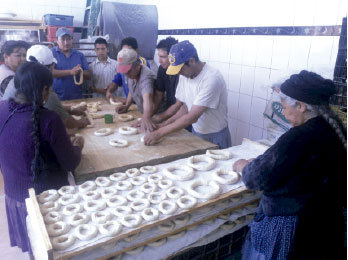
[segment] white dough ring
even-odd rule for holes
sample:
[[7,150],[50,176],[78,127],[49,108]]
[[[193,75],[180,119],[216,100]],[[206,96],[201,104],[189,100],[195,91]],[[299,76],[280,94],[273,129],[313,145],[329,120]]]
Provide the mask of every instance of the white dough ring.
[[175,224],[175,225],[182,226],[186,224],[190,219],[190,215],[188,214],[186,215],[185,215],[178,217],[177,218],[173,220]]
[[167,236],[168,240],[175,239],[182,237],[186,234],[186,230],[184,230],[182,231],[177,233],[169,236],[168,237]]
[[207,156],[213,159],[218,160],[226,160],[230,159],[232,155],[231,154],[228,150],[207,150],[206,153]]
[[62,213],[67,216],[68,216],[79,213],[83,210],[81,205],[77,203],[73,203],[75,204],[70,204],[65,206],[63,209]]
[[151,208],[145,208],[141,213],[141,214],[144,219],[144,220],[148,221],[152,221],[157,219],[159,215],[159,211],[157,209]]
[[52,241],[52,245],[55,250],[64,250],[72,246],[74,243],[76,239],[75,236],[68,234],[64,235],[63,235],[53,238]]
[[[189,194],[196,198],[202,199],[206,199],[208,200],[216,197],[220,192],[220,187],[218,183],[214,181],[208,181],[210,182],[203,180],[196,180],[189,186],[188,191]],[[205,193],[197,192],[195,189],[196,187],[201,186],[207,186],[209,185],[210,187],[209,192],[203,192]]]
[[167,196],[170,198],[178,198],[184,194],[184,190],[182,188],[176,187],[175,186],[170,188],[166,191]]
[[106,203],[104,201],[96,200],[89,200],[91,201],[86,201],[84,204],[84,209],[90,212],[93,212],[102,210],[106,208]]
[[44,219],[45,223],[50,224],[52,224],[58,222],[62,220],[62,216],[59,213],[55,211],[50,211],[52,212],[48,212],[44,217]]
[[[184,165],[174,165],[176,166],[171,166],[164,169],[163,168],[163,173],[169,178],[173,180],[184,181],[189,180],[193,178],[195,174],[194,175],[194,171],[191,167]],[[172,173],[176,170],[180,170],[185,172],[185,174],[176,174]]]
[[[89,128],[93,128],[94,126],[94,121],[91,115],[86,111],[85,110],[85,115],[87,118],[89,122],[89,124],[85,127]],[[94,111],[97,112],[97,111],[98,110]]]
[[141,211],[146,208],[149,207],[150,203],[149,200],[145,199],[138,199],[131,202],[130,206],[133,210],[137,211]]
[[127,179],[127,175],[126,174],[121,172],[116,172],[118,173],[113,173],[113,174],[109,176],[110,180],[115,181],[121,181]]
[[91,216],[93,222],[100,224],[103,224],[110,220],[112,217],[111,213],[106,211],[99,211],[97,212],[93,212]]
[[100,187],[106,187],[111,185],[111,182],[109,178],[107,177],[97,177],[95,181],[96,185]]
[[114,208],[118,206],[121,206],[126,204],[127,203],[127,199],[124,197],[119,195],[115,195],[115,196],[111,198],[106,202],[109,207]]
[[173,181],[171,180],[163,179],[165,180],[161,180],[158,182],[158,186],[162,189],[167,189],[171,187],[173,185]]
[[60,195],[73,194],[77,191],[76,190],[75,186],[65,186],[61,187],[58,191],[58,192]]
[[118,118],[119,121],[125,122],[133,120],[135,118],[131,115],[119,115]]
[[[87,224],[83,224],[78,226],[75,228],[75,235],[78,239],[82,241],[87,240],[89,240],[93,238],[97,235],[98,231],[97,227],[95,225]],[[82,232],[84,230],[87,232]]]
[[114,102],[114,101],[111,97],[110,100],[109,99],[111,105],[120,106],[124,104],[121,102]]
[[127,196],[126,196],[129,201],[137,201],[135,200],[141,199],[145,197],[145,193],[141,191],[136,189],[137,190],[133,190],[128,193]]
[[100,197],[100,193],[96,190],[92,190],[94,191],[89,191],[85,193],[82,194],[83,199],[86,201],[92,200],[96,200]]
[[124,147],[128,146],[128,141],[123,139],[111,139],[110,141],[109,139],[109,143],[111,146],[118,147]]
[[42,214],[43,215],[44,215],[49,212],[52,211],[58,211],[60,207],[60,204],[56,201],[49,201],[44,203],[40,206],[40,210]]
[[[224,168],[220,168],[213,172],[212,177],[214,180],[222,184],[234,184],[238,182],[239,180],[239,175],[238,173],[231,170],[223,169]],[[232,178],[224,178],[219,175],[228,175]]]
[[158,247],[163,245],[167,242],[167,238],[166,237],[155,241],[151,243],[149,243],[146,245],[153,247]]
[[162,201],[166,199],[166,194],[161,192],[154,192],[150,193],[148,197],[149,201],[153,204],[158,204]]
[[82,213],[78,213],[74,215],[69,219],[69,223],[74,226],[78,226],[79,225],[88,223],[89,219],[90,221],[90,216],[88,214]]
[[116,221],[109,221],[103,224],[99,225],[99,232],[104,235],[108,236],[112,236],[110,237],[117,235],[122,230],[122,226]]
[[116,188],[119,190],[123,190],[122,191],[126,190],[130,190],[132,188],[132,184],[128,181],[120,181],[116,184]]
[[159,226],[158,224],[158,229],[161,231],[167,232],[172,231],[175,227],[175,223],[171,221],[168,221],[168,222],[160,224]]
[[140,187],[141,191],[143,191],[144,193],[148,193],[155,192],[157,189],[157,185],[154,183],[145,183]]
[[101,192],[101,194],[102,198],[107,199],[109,199],[115,196],[118,192],[118,190],[117,189],[112,187],[110,187],[103,189]]
[[142,247],[138,247],[134,249],[127,251],[125,253],[130,255],[134,255],[138,254],[142,252],[144,248],[144,246],[140,246]]
[[47,227],[47,231],[49,235],[49,236],[54,237],[62,235],[67,233],[70,229],[70,225],[62,221],[60,221],[53,224],[48,225]]
[[130,215],[123,216],[121,220],[122,225],[123,225],[129,228],[133,228],[139,226],[141,222],[141,217],[139,215],[135,214],[128,214]]
[[130,181],[133,185],[138,186],[144,184],[146,180],[144,177],[140,176],[137,176],[131,179],[130,180]]
[[126,170],[126,172],[125,172],[129,178],[132,178],[136,176],[140,175],[140,171],[136,168],[133,168]]
[[164,178],[162,177],[164,176],[157,174],[150,174],[152,175],[148,176],[147,180],[149,181],[147,182],[153,183],[157,183]]
[[157,167],[153,166],[144,166],[140,168],[140,172],[146,174],[151,174],[157,172]]
[[112,132],[113,131],[109,128],[103,128],[99,129],[96,131],[94,133],[95,136],[106,136],[111,134]]
[[53,190],[47,190],[43,192],[39,195],[39,199],[38,197],[40,203],[46,203],[44,202],[54,201],[58,199],[59,197],[59,195],[57,191],[52,189]]
[[184,196],[180,197],[177,201],[177,203],[180,208],[185,209],[191,208],[195,206],[197,202],[197,199],[191,196],[185,195],[187,196]]
[[122,217],[126,215],[128,215],[132,213],[132,208],[128,206],[118,206],[116,207],[112,210],[112,211],[114,215],[118,217]]
[[79,191],[84,193],[85,192],[91,191],[96,189],[96,185],[94,181],[87,181],[85,182],[79,186]]
[[63,205],[67,205],[79,202],[80,200],[80,196],[77,194],[66,194],[68,195],[64,195],[59,198],[58,202]]
[[163,200],[165,201],[160,202],[158,206],[159,212],[160,210],[163,214],[168,215],[169,215],[175,212],[177,208],[177,205],[173,202],[167,200]]
[[93,119],[99,119],[104,118],[104,114],[99,114],[95,112],[93,113],[94,112],[90,112],[89,114],[92,118]]
[[127,127],[127,126],[125,127],[120,127],[119,129],[119,133],[125,135],[133,135],[137,134],[138,130],[136,128],[132,127]]
[[[208,171],[214,168],[216,163],[215,160],[205,155],[195,155],[197,156],[192,156],[189,158],[188,159],[188,165],[196,170],[201,171]],[[195,164],[198,162],[206,162],[206,164]]]

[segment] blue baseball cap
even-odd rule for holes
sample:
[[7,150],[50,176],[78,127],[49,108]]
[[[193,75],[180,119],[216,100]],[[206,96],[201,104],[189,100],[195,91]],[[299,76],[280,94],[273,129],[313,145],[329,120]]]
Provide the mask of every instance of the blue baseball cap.
[[187,40],[180,42],[172,46],[170,50],[169,57],[170,66],[168,68],[166,72],[166,74],[171,75],[175,75],[179,73],[181,69],[188,60],[196,55],[197,55],[197,51],[193,44],[191,43]]
[[72,37],[72,33],[71,32],[68,28],[64,27],[60,27],[56,32],[56,36],[57,38],[61,37],[65,35],[70,35],[68,36]]

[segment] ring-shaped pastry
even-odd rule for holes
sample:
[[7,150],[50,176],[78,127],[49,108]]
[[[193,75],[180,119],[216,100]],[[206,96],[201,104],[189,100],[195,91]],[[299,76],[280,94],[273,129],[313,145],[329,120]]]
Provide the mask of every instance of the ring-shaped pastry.
[[162,192],[153,192],[149,194],[148,198],[150,202],[150,203],[154,204],[158,204],[162,201],[166,199],[166,193]]
[[68,234],[64,234],[66,235],[57,236],[59,237],[54,237],[52,240],[52,245],[55,250],[64,250],[72,246],[74,243],[76,239],[75,236]]
[[160,231],[167,232],[174,230],[175,226],[175,223],[171,221],[169,221],[164,223],[163,223],[159,225],[158,224],[158,228]]
[[132,178],[136,176],[140,175],[140,173],[139,169],[135,168],[131,168],[131,169],[126,170],[126,172],[125,172],[129,178]]
[[107,199],[109,199],[115,196],[116,194],[117,196],[118,190],[116,188],[112,187],[108,187],[104,189],[101,192],[101,194],[102,198]]
[[104,114],[102,114],[94,112],[95,113],[91,112],[89,114],[92,118],[93,119],[99,119],[104,118]]
[[158,219],[159,213],[160,212],[156,209],[152,208],[145,208],[141,213],[142,216],[144,220],[148,221],[152,221]]
[[63,209],[62,213],[67,216],[69,216],[79,213],[83,210],[81,205],[77,203],[73,203],[75,204],[70,204],[65,206]]
[[221,229],[226,230],[230,230],[236,226],[237,225],[236,222],[232,221],[228,221],[226,222],[220,226]]
[[[201,171],[208,171],[214,168],[216,164],[215,160],[205,155],[195,155],[197,156],[192,156],[188,158],[188,166],[189,166],[196,170]],[[204,164],[196,164],[200,162],[207,162]]]
[[132,208],[128,206],[118,206],[116,207],[112,210],[112,212],[113,214],[118,217],[122,217],[126,215],[128,215],[132,213]]
[[[85,115],[87,118],[89,122],[89,124],[85,127],[89,128],[93,128],[94,126],[94,121],[91,115],[90,116],[90,112],[94,113],[91,111],[88,110],[88,111],[89,112],[85,111]],[[94,112],[97,112],[97,108],[96,110]]]
[[[193,169],[191,167],[184,165],[176,165],[168,167],[164,169],[163,170],[163,174],[165,175],[172,180],[185,181],[189,180],[193,178],[195,174]],[[180,171],[180,174],[174,174],[174,171]],[[183,171],[184,173],[184,174],[182,173]]]
[[121,232],[122,228],[122,226],[116,221],[109,221],[103,224],[99,225],[99,232],[104,235],[113,237],[114,236]]
[[187,209],[191,208],[195,206],[197,202],[197,199],[191,196],[187,195],[183,196],[181,196],[177,201],[178,206],[183,209]]
[[166,189],[170,188],[173,184],[173,181],[172,180],[164,179],[159,181],[158,182],[158,186],[162,189]]
[[146,180],[144,177],[140,176],[137,176],[132,178],[131,177],[130,181],[133,185],[138,186],[144,184]]
[[86,211],[93,212],[100,211],[106,208],[106,203],[104,201],[100,200],[89,200],[91,201],[86,201],[84,204],[84,208]]
[[95,225],[91,224],[83,224],[78,226],[77,226],[74,231],[75,236],[80,240],[82,241],[89,240],[93,238],[97,235],[98,231],[97,227]]
[[69,223],[73,226],[77,226],[79,225],[88,223],[90,219],[90,216],[88,214],[82,213],[78,213],[74,215],[69,219]]
[[98,212],[93,212],[91,215],[92,221],[96,223],[101,224],[105,223],[111,219],[112,219],[112,216],[110,212],[106,211],[96,211]]
[[100,187],[106,187],[111,185],[111,182],[109,178],[107,177],[97,177],[95,181],[96,185]]
[[124,253],[131,255],[135,255],[140,253],[144,250],[144,246],[140,246],[142,247],[138,247],[134,249],[127,251]]
[[245,222],[246,221],[246,217],[244,216],[242,216],[238,218],[235,220],[236,225],[237,224],[241,224]]
[[62,196],[61,196],[58,201],[61,205],[67,205],[76,203],[80,201],[80,196],[77,194],[67,194]]
[[58,191],[58,192],[60,195],[73,194],[76,192],[76,187],[74,186],[65,186],[61,187]]
[[227,150],[207,150],[206,153],[207,156],[213,159],[218,160],[228,160],[232,157],[231,153]]
[[62,217],[60,213],[59,215],[59,213],[55,211],[50,211],[52,212],[48,212],[44,217],[44,219],[45,223],[50,224],[52,224],[58,222],[62,220]]
[[138,130],[136,128],[132,127],[124,126],[126,127],[120,127],[118,131],[120,134],[125,135],[133,135],[137,134]]
[[127,175],[126,174],[121,172],[116,172],[118,173],[113,173],[113,174],[109,176],[110,180],[115,181],[121,181],[127,179]]
[[115,196],[109,199],[108,199],[106,203],[107,203],[108,207],[115,208],[115,207],[125,205],[127,203],[127,199],[124,197],[119,195],[115,195]]
[[149,175],[147,179],[148,181],[148,182],[152,183],[156,183],[156,185],[159,181],[163,179],[163,176],[158,174],[153,174]]
[[82,184],[78,186],[80,187],[78,188],[80,192],[84,193],[85,192],[91,191],[96,189],[96,185],[94,181],[87,181]]
[[[125,242],[130,243],[134,241],[139,237],[140,233],[141,232],[134,234],[124,238],[123,239]],[[141,221],[141,218],[140,219]]]
[[86,201],[92,200],[96,200],[100,197],[100,193],[96,190],[92,190],[82,194],[82,198]]
[[62,221],[60,221],[53,224],[49,224],[47,227],[47,231],[49,235],[49,236],[54,237],[59,236],[65,234],[70,230],[70,226],[69,224]]
[[239,196],[232,197],[228,200],[233,203],[236,202],[240,202],[238,201],[242,200],[243,196],[239,195]]
[[106,136],[111,134],[112,132],[113,131],[109,128],[103,128],[99,129],[96,131],[94,133],[95,136]]
[[127,196],[126,196],[129,201],[135,201],[139,199],[141,199],[145,197],[145,193],[137,189],[135,190],[133,190],[128,193]]
[[140,168],[140,172],[146,174],[151,174],[157,172],[157,167],[155,166],[144,166]]
[[148,246],[153,247],[158,247],[163,245],[167,242],[167,238],[165,236],[164,238],[157,240],[153,242],[147,244]]
[[109,139],[109,143],[111,146],[118,147],[124,147],[128,146],[128,141],[123,139],[111,139],[110,141]]
[[111,97],[109,100],[110,104],[116,106],[120,106],[124,104],[121,102],[115,102]]
[[47,202],[46,202],[40,205],[40,210],[42,214],[43,215],[47,214],[49,212],[54,211],[58,211],[60,207],[60,204],[56,201],[49,201]]
[[59,194],[58,194],[57,190],[50,189],[52,190],[47,190],[43,192],[39,195],[38,199],[40,203],[46,203],[44,202],[54,201],[58,199],[59,198]]
[[122,225],[123,225],[129,228],[133,228],[139,226],[141,222],[141,217],[139,215],[135,214],[130,214],[122,217],[121,220]]
[[130,206],[133,210],[137,211],[141,211],[148,207],[149,207],[150,203],[149,200],[145,199],[138,199],[131,202]]
[[190,215],[188,214],[181,216],[176,218],[176,219],[173,220],[175,224],[175,225],[182,226],[186,224],[187,224],[190,219]]
[[154,192],[157,190],[157,185],[154,183],[144,183],[141,187],[140,189],[145,193],[149,193]]
[[161,202],[160,202],[158,206],[159,211],[165,215],[169,215],[175,212],[177,208],[177,207],[176,203],[175,203],[171,201],[165,200]]
[[[234,170],[222,169],[224,168],[220,168],[216,170],[215,170],[212,175],[212,178],[216,181],[222,184],[234,184],[238,182],[239,180],[239,175],[238,173],[233,171]],[[220,176],[222,175],[227,175],[231,177],[232,178],[224,178]]]
[[169,241],[170,240],[176,239],[182,237],[186,234],[186,230],[183,230],[183,231],[176,233],[167,237]]
[[184,190],[182,188],[174,186],[174,187],[169,188],[166,192],[166,193],[169,198],[174,198],[172,199],[178,198],[184,194]]
[[[189,186],[188,190],[187,190],[189,194],[196,198],[201,199],[205,199],[209,200],[214,198],[219,195],[221,190],[219,185],[217,182],[213,181],[200,180],[196,180]],[[209,186],[209,191],[207,192],[198,192],[194,189],[199,186]]]
[[216,217],[223,220],[229,220],[231,216],[231,213],[225,213],[227,214],[222,214]]
[[130,115],[119,115],[118,118],[119,121],[124,122],[130,121],[134,119],[134,116]]
[[130,190],[132,189],[132,184],[128,181],[124,180],[126,181],[121,181],[117,182],[117,184],[115,185],[118,190],[123,190],[121,191]]

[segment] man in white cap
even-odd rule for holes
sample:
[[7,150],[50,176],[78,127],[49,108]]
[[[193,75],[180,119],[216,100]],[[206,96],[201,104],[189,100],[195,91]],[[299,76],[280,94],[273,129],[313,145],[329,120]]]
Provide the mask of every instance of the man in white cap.
[[143,115],[140,126],[143,131],[151,131],[155,130],[156,126],[151,119],[154,109],[153,99],[154,83],[156,77],[155,73],[151,70],[145,65],[141,64],[136,51],[132,49],[125,48],[118,53],[117,60],[118,61],[117,72],[125,74],[129,91],[125,105],[120,106],[116,108],[116,113],[126,113],[134,100],[139,110]]

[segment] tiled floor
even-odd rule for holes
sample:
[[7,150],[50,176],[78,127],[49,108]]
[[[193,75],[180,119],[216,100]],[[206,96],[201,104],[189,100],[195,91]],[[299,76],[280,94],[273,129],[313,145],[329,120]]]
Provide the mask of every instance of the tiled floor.
[[0,174],[0,235],[1,233],[0,240],[0,259],[7,260],[25,260],[29,259],[29,257],[27,253],[22,253],[22,251],[17,247],[10,247],[10,243],[8,233],[7,221],[5,207],[5,201],[4,190],[3,179],[1,173]]

